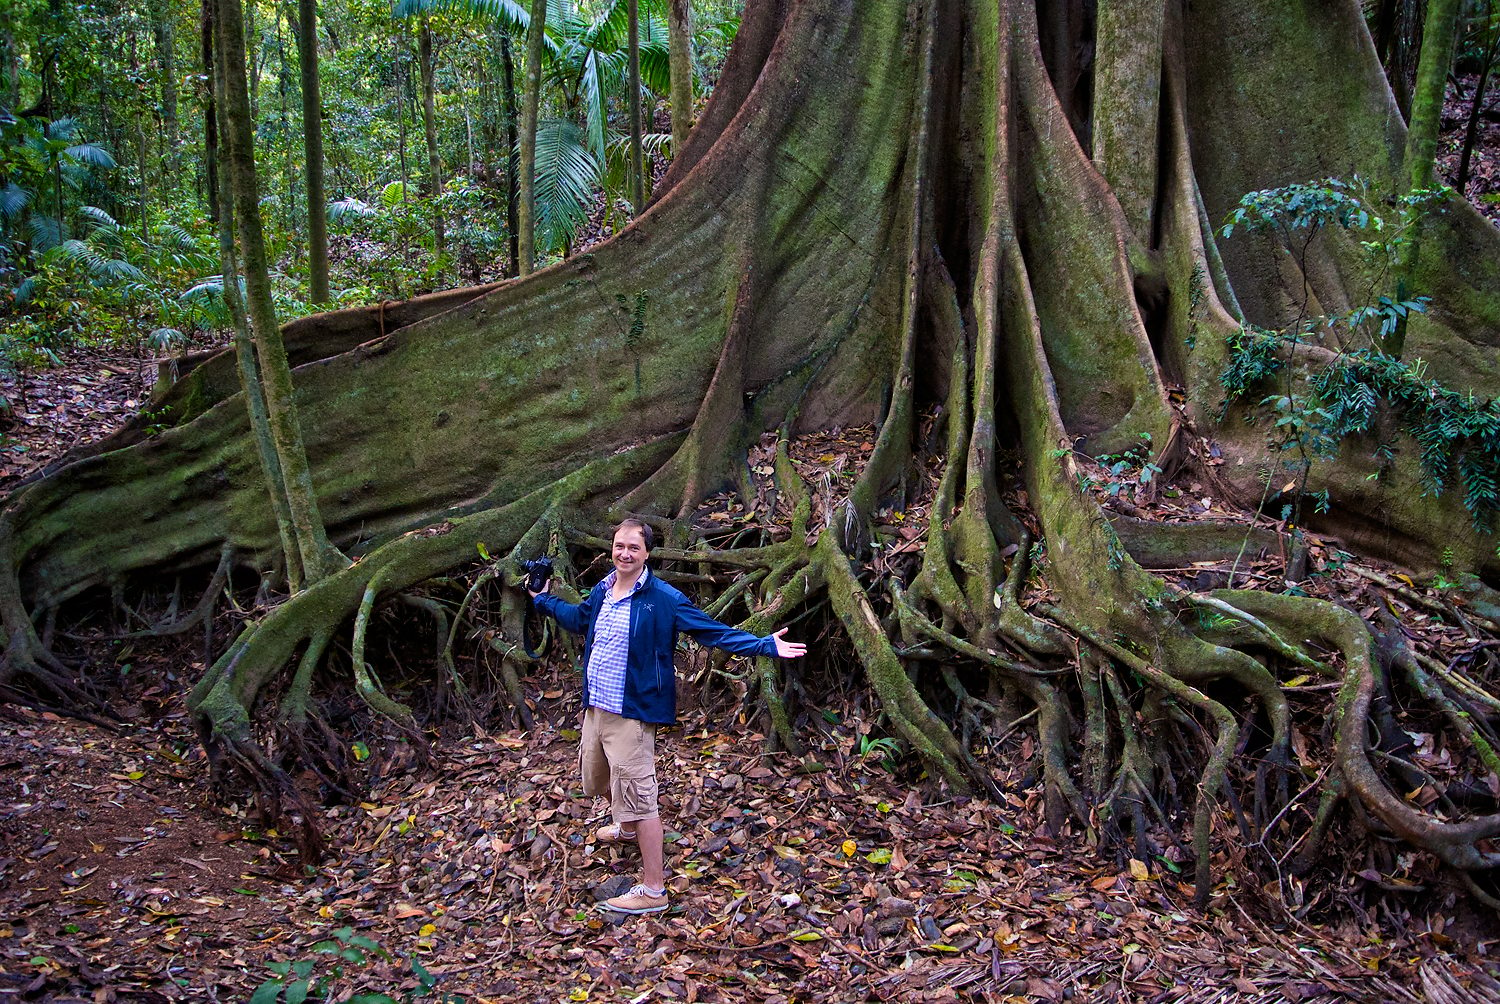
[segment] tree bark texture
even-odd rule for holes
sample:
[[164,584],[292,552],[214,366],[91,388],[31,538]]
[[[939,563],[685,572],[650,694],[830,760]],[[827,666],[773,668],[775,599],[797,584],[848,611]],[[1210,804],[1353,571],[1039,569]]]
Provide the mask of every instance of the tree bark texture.
[[291,372],[272,297],[265,244],[259,211],[259,186],[255,168],[249,100],[245,80],[245,51],[239,0],[220,0],[218,12],[226,132],[229,137],[226,162],[233,201],[240,265],[244,276],[246,307],[252,329],[269,420],[306,584],[311,584],[343,563],[339,554],[329,542],[320,510],[299,418]]
[[[1328,237],[1293,250],[1272,231],[1222,238],[1216,226],[1247,192],[1356,171],[1382,192],[1406,191],[1406,133],[1356,2],[1290,5],[1274,0],[1113,0],[1099,3],[1099,52],[1084,3],[773,0],[750,5],[713,97],[645,211],[613,241],[522,279],[384,310],[338,311],[288,327],[289,344],[308,346],[295,386],[324,518],[359,560],[289,599],[244,633],[199,682],[189,702],[210,742],[278,791],[286,778],[255,752],[255,703],[308,649],[317,651],[375,601],[474,561],[477,546],[514,557],[624,509],[672,519],[740,476],[749,442],[769,430],[783,439],[775,478],[794,515],[791,537],[756,548],[672,553],[755,573],[738,584],[763,618],[821,596],[893,729],[951,789],[988,792],[995,782],[970,758],[962,724],[992,685],[1035,707],[1039,771],[1054,826],[1069,818],[1150,844],[1154,825],[1183,833],[1205,898],[1215,840],[1302,850],[1327,832],[1317,795],[1465,872],[1495,868],[1500,814],[1445,818],[1413,806],[1373,759],[1368,728],[1377,673],[1371,630],[1350,612],[1309,597],[1228,590],[1186,595],[1147,571],[1225,531],[1130,525],[1081,488],[1080,455],[1118,454],[1148,441],[1163,464],[1203,462],[1187,443],[1214,442],[1213,491],[1251,510],[1264,501],[1265,435],[1220,408],[1220,380],[1241,317],[1268,329],[1361,304],[1378,276],[1355,242]],[[184,379],[163,434],[126,436],[19,490],[0,517],[1,603],[12,674],[45,671],[31,616],[111,583],[216,561],[227,544],[242,562],[263,566],[277,545],[241,403],[225,395],[227,361],[206,360]],[[1426,226],[1411,285],[1433,299],[1407,335],[1435,377],[1488,398],[1500,391],[1500,236],[1468,206],[1455,201]],[[1418,569],[1446,565],[1496,582],[1495,540],[1472,530],[1454,491],[1433,498],[1409,449],[1373,481],[1352,448],[1309,474],[1335,501],[1308,529]],[[877,442],[836,506],[816,517],[784,446],[797,432],[875,422]],[[873,581],[861,572],[877,511],[901,505],[919,461],[941,471],[916,572]],[[522,137],[522,273],[531,270],[530,205],[542,4],[531,31]],[[1311,720],[1282,684],[1285,673],[1323,676],[1340,690]],[[906,653],[931,644],[981,679],[946,687]],[[117,529],[120,510],[150,521],[149,536]],[[768,720],[790,726],[766,673]],[[1237,836],[1226,834],[1226,789],[1235,795]],[[1045,570],[1046,596],[1029,591],[1033,566]],[[941,407],[942,423],[925,435],[919,419]]]
[[526,38],[526,70],[521,109],[518,174],[519,182],[518,230],[520,256],[518,274],[525,277],[535,270],[535,160],[542,80],[542,60],[544,51],[546,0],[533,0]]
[[646,200],[645,168],[642,144],[643,131],[639,41],[639,13],[637,0],[627,0],[627,55],[628,63],[627,86],[629,91],[630,151],[632,207],[635,214],[639,214],[645,206]]
[[321,98],[319,81],[316,0],[298,0],[298,28],[299,64],[302,98],[304,165],[307,202],[310,300],[314,305],[329,301],[329,275],[326,197],[325,193]]
[[1410,119],[1410,126],[1405,156],[1410,189],[1431,189],[1434,183],[1438,138],[1441,127],[1442,109],[1461,9],[1460,0],[1429,0]]
[[673,153],[683,150],[693,119],[693,89],[694,73],[692,47],[693,26],[690,0],[668,0],[668,18],[670,95]]

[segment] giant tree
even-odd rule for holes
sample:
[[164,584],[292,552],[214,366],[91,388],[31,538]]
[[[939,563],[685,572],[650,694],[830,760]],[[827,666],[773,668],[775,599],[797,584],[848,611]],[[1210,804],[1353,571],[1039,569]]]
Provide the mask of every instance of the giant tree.
[[[1495,684],[1483,658],[1447,665],[1417,659],[1400,628],[1286,587],[1184,590],[1149,570],[1249,549],[1306,550],[1281,514],[1346,548],[1470,581],[1470,630],[1500,571],[1484,503],[1500,504],[1493,394],[1500,385],[1500,237],[1464,203],[1448,201],[1411,222],[1424,243],[1410,283],[1428,299],[1406,335],[1420,375],[1381,355],[1368,333],[1358,346],[1297,339],[1312,316],[1363,323],[1388,278],[1359,217],[1405,191],[1404,130],[1356,2],[1100,0],[1098,44],[1087,5],[1007,0],[768,0],[751,6],[712,99],[644,213],[612,242],[527,278],[391,306],[338,312],[288,325],[305,428],[329,531],[360,558],[251,624],[201,677],[189,701],[211,752],[271,793],[289,785],[286,768],[259,755],[256,711],[278,693],[305,715],[309,683],[336,632],[349,635],[358,679],[376,604],[490,553],[530,556],[552,541],[561,558],[613,509],[676,520],[664,558],[683,557],[732,581],[723,604],[765,621],[823,600],[889,725],[942,783],[962,792],[993,788],[968,740],[1031,708],[1048,820],[1151,845],[1183,834],[1205,896],[1214,831],[1238,827],[1276,875],[1314,860],[1329,831],[1358,824],[1431,853],[1467,877],[1496,866],[1500,814],[1486,787],[1419,803],[1402,797],[1423,774],[1387,720],[1425,700],[1455,757],[1470,748],[1493,771]],[[170,428],[148,436],[144,422],[12,496],[3,517],[6,687],[46,686],[64,671],[37,629],[106,588],[148,583],[155,572],[211,566],[225,547],[251,568],[271,561],[277,543],[226,360],[202,364],[162,400]],[[695,546],[688,515],[704,496],[747,479],[745,456],[764,434],[778,439],[775,494],[790,529],[739,548]],[[1269,518],[1256,528],[1212,518],[1197,504],[1171,523],[1138,519],[1090,486],[1096,456],[1127,457]],[[789,461],[788,442],[804,431],[874,422],[874,446],[850,474],[806,485]],[[1281,460],[1305,453],[1336,362],[1345,448],[1286,474]],[[1225,391],[1275,379],[1276,451]],[[779,740],[798,742],[775,666],[757,666],[751,682]],[[891,558],[886,523],[909,505],[926,515],[921,547]],[[1327,206],[1336,226],[1279,228],[1272,207]],[[380,714],[411,721],[365,674],[358,687]]]

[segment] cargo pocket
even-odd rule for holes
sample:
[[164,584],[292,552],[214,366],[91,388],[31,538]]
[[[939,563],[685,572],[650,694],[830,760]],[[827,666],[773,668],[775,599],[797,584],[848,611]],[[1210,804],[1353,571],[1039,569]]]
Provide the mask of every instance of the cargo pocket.
[[646,777],[616,777],[614,782],[616,802],[623,810],[627,821],[655,816],[658,812],[658,782],[654,774]]

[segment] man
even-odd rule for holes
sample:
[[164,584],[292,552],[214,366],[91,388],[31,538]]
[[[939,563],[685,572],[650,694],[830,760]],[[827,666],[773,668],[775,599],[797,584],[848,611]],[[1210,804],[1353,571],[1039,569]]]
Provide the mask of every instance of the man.
[[646,563],[653,544],[653,530],[640,520],[626,519],[615,529],[612,546],[613,570],[578,604],[569,604],[549,594],[550,582],[533,596],[538,608],[568,630],[585,635],[584,666],[584,710],[580,755],[584,792],[590,796],[610,794],[613,823],[595,832],[596,841],[610,843],[637,842],[642,858],[642,881],[623,895],[604,901],[606,909],[629,914],[649,914],[668,909],[663,859],[663,827],[658,809],[654,751],[656,726],[675,723],[676,678],[673,657],[678,632],[686,632],[702,644],[747,656],[761,655],[794,658],[805,655],[806,645],[784,640],[785,629],[763,638],[726,626],[702,613],[683,593],[650,573]]

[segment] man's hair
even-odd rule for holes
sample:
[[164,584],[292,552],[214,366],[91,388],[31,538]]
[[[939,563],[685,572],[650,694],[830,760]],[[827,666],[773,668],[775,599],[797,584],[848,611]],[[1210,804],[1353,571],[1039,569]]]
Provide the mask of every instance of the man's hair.
[[649,553],[654,547],[655,534],[652,528],[642,520],[632,517],[623,519],[616,527],[614,533],[617,534],[621,529],[632,528],[639,530],[642,536],[645,548]]

